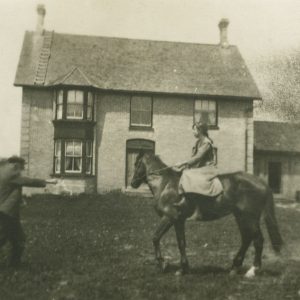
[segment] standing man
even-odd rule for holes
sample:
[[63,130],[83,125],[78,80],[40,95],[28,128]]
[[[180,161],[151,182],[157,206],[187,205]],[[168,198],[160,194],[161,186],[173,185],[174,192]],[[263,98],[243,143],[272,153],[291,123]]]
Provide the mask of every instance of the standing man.
[[25,160],[17,156],[13,156],[0,162],[0,249],[7,241],[12,245],[11,254],[10,265],[16,267],[20,265],[21,259],[25,244],[25,237],[20,220],[20,205],[22,201],[22,186],[31,187],[45,187],[47,183],[51,184],[55,184],[57,180],[51,179],[47,180],[35,179],[20,176],[23,169],[24,171]]

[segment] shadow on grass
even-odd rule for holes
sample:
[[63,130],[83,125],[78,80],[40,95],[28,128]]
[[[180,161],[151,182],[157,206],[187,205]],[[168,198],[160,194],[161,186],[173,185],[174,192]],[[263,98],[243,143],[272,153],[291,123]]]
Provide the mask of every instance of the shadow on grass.
[[191,268],[190,273],[190,274],[197,275],[201,275],[203,276],[211,274],[213,275],[222,274],[229,274],[229,270],[228,269],[217,266],[209,265],[201,265],[203,266],[195,267]]
[[[220,267],[211,265],[204,265],[197,267],[190,267],[190,270],[188,274],[193,275],[199,275],[203,276],[211,274],[211,275],[224,274],[229,274],[229,270],[225,268]],[[179,264],[172,263],[168,263],[166,270],[165,269],[164,273],[174,273],[179,270],[180,266]]]

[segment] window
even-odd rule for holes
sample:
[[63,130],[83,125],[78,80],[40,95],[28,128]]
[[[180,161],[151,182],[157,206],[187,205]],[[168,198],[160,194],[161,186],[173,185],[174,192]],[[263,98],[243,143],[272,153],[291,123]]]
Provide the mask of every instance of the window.
[[80,173],[82,169],[82,142],[80,141],[70,140],[72,141],[66,141],[65,144],[65,172],[69,172]]
[[68,91],[67,92],[67,119],[83,119],[83,113],[84,107],[83,109],[84,103],[83,91],[70,90]]
[[93,150],[93,143],[91,141],[87,141],[86,144],[86,174],[92,174],[92,166]]
[[72,90],[65,89],[61,90],[58,90],[56,94],[55,109],[55,120],[86,120],[93,121],[94,117],[94,95],[92,92],[84,90]]
[[68,139],[55,139],[54,156],[54,166],[53,166],[55,174],[83,174],[92,175],[93,165],[93,142],[90,140]]
[[217,104],[215,100],[195,100],[194,113],[194,121],[196,122],[200,122],[198,121],[205,123],[210,126],[217,126]]
[[58,139],[55,143],[54,158],[54,171],[57,175],[58,174],[61,172],[61,141],[59,140]]
[[57,119],[62,119],[63,115],[63,92],[61,89],[57,94],[57,100],[56,109],[56,113]]
[[130,113],[130,126],[147,127],[152,127],[152,99],[151,97],[139,96],[134,96],[131,98]]

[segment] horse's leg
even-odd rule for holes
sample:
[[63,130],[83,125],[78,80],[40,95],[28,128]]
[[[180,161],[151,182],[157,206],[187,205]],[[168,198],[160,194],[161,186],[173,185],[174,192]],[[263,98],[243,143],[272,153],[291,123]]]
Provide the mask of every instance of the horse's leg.
[[241,267],[243,263],[245,256],[246,253],[253,239],[250,228],[250,224],[248,219],[247,217],[240,214],[235,214],[235,216],[239,229],[241,235],[241,239],[242,243],[240,248],[233,261],[233,264],[231,270],[231,274],[236,274],[237,272]]
[[174,223],[177,240],[178,246],[180,252],[181,258],[181,260],[180,265],[181,263],[180,271],[179,269],[176,273],[176,275],[181,275],[186,273],[189,272],[189,265],[188,260],[186,254],[186,249],[185,230],[185,220],[180,219],[175,223]]
[[262,262],[261,261],[262,257],[263,245],[264,241],[262,233],[260,228],[259,221],[259,220],[255,221],[252,227],[253,235],[254,236],[253,240],[255,251],[255,255],[254,262],[253,266],[249,269],[245,275],[247,278],[251,278],[255,276],[256,271],[258,271],[261,267]]
[[170,228],[173,224],[173,223],[168,217],[164,216],[162,218],[160,223],[154,234],[153,238],[153,242],[155,253],[155,257],[157,261],[159,267],[162,272],[164,272],[165,271],[167,266],[164,262],[163,258],[161,254],[160,245],[160,241],[163,236]]

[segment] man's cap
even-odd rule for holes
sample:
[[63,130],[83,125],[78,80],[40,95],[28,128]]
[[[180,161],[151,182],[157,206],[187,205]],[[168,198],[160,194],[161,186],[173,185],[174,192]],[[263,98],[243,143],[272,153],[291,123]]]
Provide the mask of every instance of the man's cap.
[[16,156],[12,156],[6,160],[10,163],[19,163],[23,165],[27,164],[26,163],[24,159],[20,157],[15,155]]

